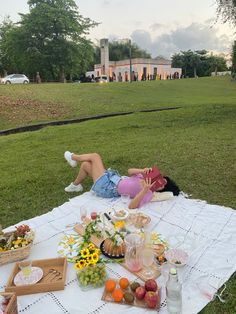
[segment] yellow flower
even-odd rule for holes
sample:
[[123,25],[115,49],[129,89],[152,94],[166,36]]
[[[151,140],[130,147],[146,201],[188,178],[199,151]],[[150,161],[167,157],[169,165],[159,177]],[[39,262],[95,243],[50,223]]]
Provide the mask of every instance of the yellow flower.
[[91,264],[96,264],[98,260],[96,260],[92,259],[90,263]]
[[99,257],[97,253],[93,253],[92,256],[93,263],[96,264],[98,261]]
[[87,266],[87,265],[86,261],[82,259],[83,260],[78,261],[77,265],[78,263],[79,265],[79,267],[82,268],[86,266]]
[[75,269],[77,270],[81,268],[79,263],[76,263],[74,266]]
[[87,259],[86,264],[86,266],[90,266],[89,265],[93,264],[93,260],[92,259],[90,260]]
[[86,259],[88,263],[88,260],[90,263],[93,259],[93,257],[91,253]]
[[90,253],[88,249],[85,248],[80,251],[82,252],[80,252],[82,257],[85,258],[90,254],[88,253]]
[[93,243],[89,243],[88,248],[90,250],[91,250],[95,249],[95,245]]
[[124,228],[125,223],[123,222],[125,221],[117,221],[114,225],[114,226],[116,229],[120,229]]
[[75,243],[75,239],[73,237],[69,237],[68,239],[68,243],[69,245],[73,245]]

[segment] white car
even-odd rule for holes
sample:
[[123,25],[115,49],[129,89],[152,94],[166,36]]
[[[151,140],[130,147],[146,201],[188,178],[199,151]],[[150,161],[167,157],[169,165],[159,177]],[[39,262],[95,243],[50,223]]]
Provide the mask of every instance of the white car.
[[95,82],[100,83],[107,83],[108,81],[108,77],[106,75],[103,75],[95,77]]
[[28,84],[29,82],[29,81],[28,77],[23,74],[13,74],[9,75],[1,79],[1,83],[4,84]]

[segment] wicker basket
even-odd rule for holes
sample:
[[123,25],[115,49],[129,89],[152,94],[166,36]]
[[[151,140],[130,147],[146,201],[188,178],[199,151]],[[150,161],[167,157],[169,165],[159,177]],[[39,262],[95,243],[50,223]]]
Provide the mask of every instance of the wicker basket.
[[[13,262],[25,259],[26,258],[29,256],[31,248],[33,244],[33,242],[31,243],[25,247],[19,248],[12,250],[11,250],[0,252],[0,266],[4,264]],[[9,232],[4,234],[7,236],[10,236],[12,233],[13,232]]]
[[8,293],[0,292],[0,296],[1,295],[5,297],[10,297],[10,300],[4,312],[4,314],[18,314],[17,302],[17,298],[15,293]]

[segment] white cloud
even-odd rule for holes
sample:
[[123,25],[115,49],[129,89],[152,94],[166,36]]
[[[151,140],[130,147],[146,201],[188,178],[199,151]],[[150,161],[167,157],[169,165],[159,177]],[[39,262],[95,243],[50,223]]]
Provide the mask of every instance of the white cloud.
[[202,50],[200,49],[212,50],[221,52],[225,52],[229,51],[231,45],[230,38],[226,35],[218,35],[217,28],[204,24],[197,23],[193,23],[187,26],[179,26],[174,30],[170,31],[167,29],[163,32],[163,25],[155,24],[150,27],[153,28],[162,28],[162,34],[154,37],[151,36],[152,32],[144,30],[136,30],[132,33],[131,37],[133,41],[137,43],[141,48],[145,49],[151,53],[153,57],[160,55],[164,56],[169,58],[172,54],[180,51],[189,49],[194,50]]

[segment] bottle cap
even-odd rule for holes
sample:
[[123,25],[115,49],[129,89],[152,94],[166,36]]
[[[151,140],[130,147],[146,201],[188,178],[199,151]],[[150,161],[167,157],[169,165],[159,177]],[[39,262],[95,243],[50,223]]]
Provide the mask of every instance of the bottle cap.
[[170,270],[170,274],[175,275],[177,274],[177,270],[175,268],[171,268]]

